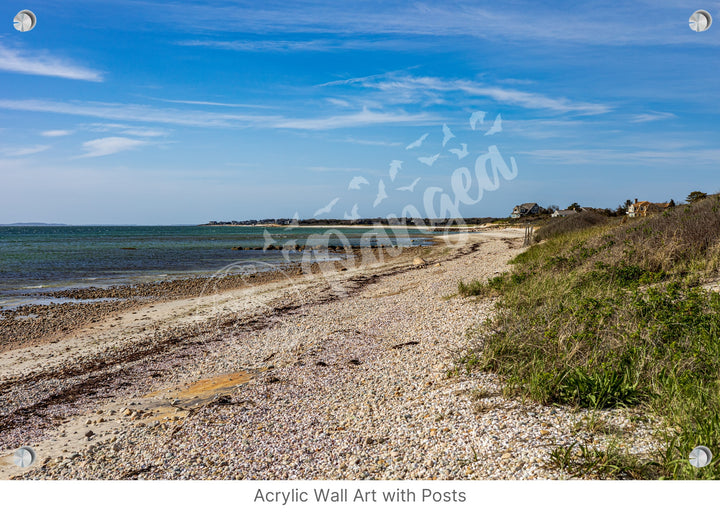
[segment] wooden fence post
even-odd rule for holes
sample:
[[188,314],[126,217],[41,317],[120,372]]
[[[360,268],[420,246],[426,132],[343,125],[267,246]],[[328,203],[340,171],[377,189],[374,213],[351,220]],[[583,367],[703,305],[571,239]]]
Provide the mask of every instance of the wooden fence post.
[[533,228],[531,225],[527,224],[525,227],[525,230],[523,246],[524,247],[530,246],[532,244]]

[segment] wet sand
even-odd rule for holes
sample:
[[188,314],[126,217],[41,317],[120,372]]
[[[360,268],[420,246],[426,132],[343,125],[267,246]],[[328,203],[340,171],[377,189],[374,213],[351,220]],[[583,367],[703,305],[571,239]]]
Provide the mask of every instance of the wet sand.
[[[247,274],[236,274],[231,271],[211,276],[203,275],[187,278],[130,285],[120,285],[103,288],[93,287],[48,291],[36,291],[32,297],[62,298],[81,301],[90,303],[52,303],[48,305],[23,305],[14,309],[0,310],[0,352],[48,343],[56,342],[115,314],[123,312],[134,311],[141,307],[169,300],[192,299],[208,295],[211,289],[213,295],[225,291],[280,282],[306,274],[317,274],[321,268],[318,263],[289,263],[285,264],[267,264],[273,269]],[[351,267],[354,262],[371,253],[378,253],[378,249],[362,250],[354,249],[350,255],[334,251],[317,254],[322,259],[329,258],[336,262],[338,268]],[[413,247],[395,251],[398,255],[414,256]],[[349,260],[337,260],[342,257],[349,257]],[[388,259],[386,252],[384,261]]]

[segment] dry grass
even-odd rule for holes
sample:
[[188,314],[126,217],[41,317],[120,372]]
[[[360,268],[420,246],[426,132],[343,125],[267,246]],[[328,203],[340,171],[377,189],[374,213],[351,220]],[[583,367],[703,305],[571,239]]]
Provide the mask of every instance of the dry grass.
[[[720,261],[720,199],[712,197],[689,206],[683,206],[655,215],[618,224],[592,225],[563,221],[563,228],[581,228],[563,232],[556,226],[554,236],[516,257],[514,271],[479,285],[473,285],[476,294],[501,293],[493,331],[485,334],[463,360],[466,368],[480,367],[504,375],[509,389],[544,403],[562,403],[597,409],[639,405],[664,418],[669,429],[666,448],[654,461],[663,468],[632,468],[637,472],[677,478],[720,478],[720,462],[694,471],[686,460],[691,449],[700,443],[720,452],[720,295],[696,287],[705,277],[715,275]],[[611,473],[613,454],[603,456],[602,463]],[[589,452],[585,460],[601,458]]]
[[536,231],[534,237],[536,243],[559,235],[608,223],[609,218],[599,213],[592,211],[586,211],[565,217],[555,218]]

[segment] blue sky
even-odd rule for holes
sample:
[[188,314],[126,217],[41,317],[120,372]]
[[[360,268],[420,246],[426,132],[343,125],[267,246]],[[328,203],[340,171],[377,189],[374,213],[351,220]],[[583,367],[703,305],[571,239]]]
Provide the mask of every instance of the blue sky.
[[[566,206],[571,203],[613,208],[626,198],[681,201],[690,190],[720,191],[720,132],[720,20],[704,33],[691,32],[687,18],[700,7],[720,17],[720,2],[547,2],[398,2],[68,1],[15,0],[2,2],[0,9],[0,97],[0,222],[37,221],[77,224],[180,224],[235,219],[299,216],[306,219],[330,205],[321,217],[385,217],[411,205],[427,216],[423,199],[429,190],[451,194],[450,175],[466,166],[474,180],[476,160],[495,145],[507,164],[514,158],[518,174],[485,191],[480,201],[460,206],[463,217],[506,216],[515,204],[529,201]],[[11,19],[21,9],[32,9],[38,20],[36,28],[24,34],[14,30]],[[487,115],[471,129],[470,116],[480,110]],[[443,145],[443,123],[454,136]],[[403,162],[395,174],[389,174],[392,160]],[[494,134],[487,134],[499,115],[501,121]],[[427,132],[421,145],[407,148]]]

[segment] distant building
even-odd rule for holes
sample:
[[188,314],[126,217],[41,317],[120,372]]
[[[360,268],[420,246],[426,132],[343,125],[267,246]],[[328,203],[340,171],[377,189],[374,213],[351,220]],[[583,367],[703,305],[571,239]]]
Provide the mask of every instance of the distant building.
[[536,203],[526,203],[519,205],[515,206],[514,210],[510,216],[512,218],[519,218],[525,216],[533,215],[538,214],[540,210],[540,206]]
[[670,203],[654,203],[647,201],[638,201],[636,197],[634,204],[633,202],[628,208],[627,213],[628,217],[645,217],[649,213],[662,211],[670,207]]
[[550,216],[554,218],[557,217],[565,217],[578,213],[576,210],[568,209],[570,210],[555,210],[552,215]]

